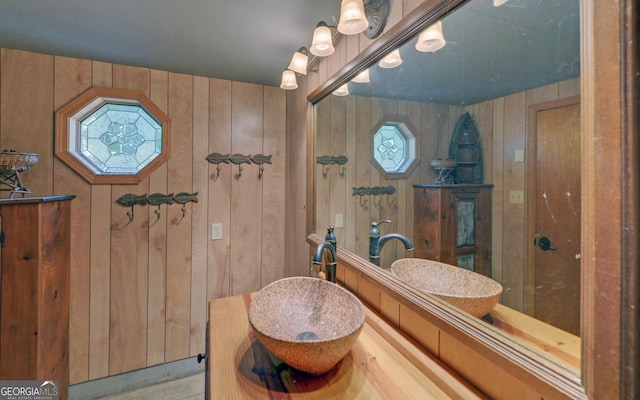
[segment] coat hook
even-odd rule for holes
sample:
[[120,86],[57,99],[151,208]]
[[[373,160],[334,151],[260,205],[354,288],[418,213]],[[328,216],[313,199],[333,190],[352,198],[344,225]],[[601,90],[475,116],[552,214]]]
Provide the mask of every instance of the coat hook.
[[263,175],[264,169],[264,164],[267,163],[272,164],[272,159],[271,161],[272,156],[270,155],[257,154],[252,156],[251,157],[251,161],[259,165],[259,172],[258,176],[260,179]]
[[134,207],[135,206],[131,205],[131,210],[126,212],[126,214],[129,218],[129,221],[130,223],[133,222],[134,218]]
[[147,204],[147,194],[140,195],[130,194],[126,194],[115,200],[119,203],[124,206],[130,206],[131,210],[126,212],[130,223],[133,222],[134,216],[134,207],[136,204],[143,205],[143,206]]
[[243,166],[242,164],[246,163],[250,164],[251,162],[251,155],[234,154],[229,157],[229,158],[231,162],[238,165],[239,167],[239,173],[237,176],[238,178],[242,176]]
[[341,166],[341,167],[339,171],[339,175],[342,177],[345,177],[346,171],[346,165],[345,165]]
[[326,177],[327,177],[330,169],[330,165],[327,165],[323,167],[323,176]]
[[[381,204],[381,196],[375,196],[374,194],[374,205],[378,210],[382,211],[383,208]],[[376,202],[376,197],[379,200],[377,201]]]
[[217,180],[219,177],[221,168],[220,163],[224,163],[228,164],[231,160],[230,159],[230,154],[212,153],[205,158],[211,163],[216,164],[216,174],[214,180]]
[[394,197],[392,201],[391,202],[389,201],[390,197],[391,196],[387,195],[387,203],[391,209],[396,210],[397,210],[397,206],[396,204],[397,198]]
[[362,196],[360,196],[360,205],[365,211],[367,208],[366,204],[368,199]]

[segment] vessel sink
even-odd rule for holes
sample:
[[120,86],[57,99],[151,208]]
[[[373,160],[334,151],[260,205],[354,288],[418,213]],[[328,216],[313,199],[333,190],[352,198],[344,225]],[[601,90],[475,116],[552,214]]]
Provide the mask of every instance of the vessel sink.
[[257,339],[270,353],[295,369],[314,375],[320,375],[330,371],[341,360],[346,356],[357,339],[363,327],[365,318],[365,309],[359,299],[345,289],[334,283],[321,279],[309,277],[291,277],[276,281],[266,286],[253,297],[248,310],[249,321]]
[[476,317],[481,318],[490,312],[499,300],[503,289],[499,283],[483,275],[455,266],[431,260],[412,258],[405,258],[394,261],[390,268],[393,274],[403,281],[426,293],[433,295],[462,310]]

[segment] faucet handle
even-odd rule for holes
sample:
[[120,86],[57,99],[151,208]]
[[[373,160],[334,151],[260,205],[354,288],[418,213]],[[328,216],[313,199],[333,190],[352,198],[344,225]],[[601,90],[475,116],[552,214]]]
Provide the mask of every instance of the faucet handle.
[[393,221],[389,220],[382,220],[378,222],[371,222],[371,229],[369,233],[370,238],[376,238],[380,236],[380,230],[378,229],[378,225],[385,223],[390,223]]
[[371,223],[371,227],[374,228],[381,224],[386,223],[392,223],[392,221],[387,219],[388,220],[382,220],[378,222],[375,222],[375,221]]

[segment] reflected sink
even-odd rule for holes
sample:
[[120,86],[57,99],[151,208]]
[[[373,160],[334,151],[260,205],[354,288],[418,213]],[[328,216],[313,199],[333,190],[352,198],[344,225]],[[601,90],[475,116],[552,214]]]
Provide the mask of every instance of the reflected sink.
[[276,281],[266,286],[253,297],[248,312],[249,320],[256,337],[267,350],[288,365],[298,370],[315,375],[323,374],[329,371],[346,356],[357,339],[364,324],[365,310],[359,299],[342,287],[322,279],[307,277],[291,277]]
[[447,264],[431,260],[412,258],[405,258],[394,261],[390,268],[393,274],[403,281],[426,293],[431,294],[472,315],[480,318],[488,314],[499,301],[503,288],[499,283],[483,275]]

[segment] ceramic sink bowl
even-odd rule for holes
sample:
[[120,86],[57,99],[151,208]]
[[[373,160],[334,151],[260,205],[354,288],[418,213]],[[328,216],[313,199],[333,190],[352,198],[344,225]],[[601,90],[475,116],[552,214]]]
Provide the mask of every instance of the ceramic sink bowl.
[[266,286],[253,297],[248,312],[249,320],[256,337],[267,350],[288,365],[298,370],[315,375],[323,374],[329,371],[346,356],[357,339],[363,327],[365,318],[365,310],[359,299],[349,292],[336,284],[322,279],[307,277],[291,277],[276,281]]
[[503,289],[499,283],[483,275],[455,266],[431,260],[412,258],[405,258],[394,261],[390,268],[393,274],[403,281],[426,293],[433,295],[462,310],[476,317],[481,318],[491,311],[499,300]]

